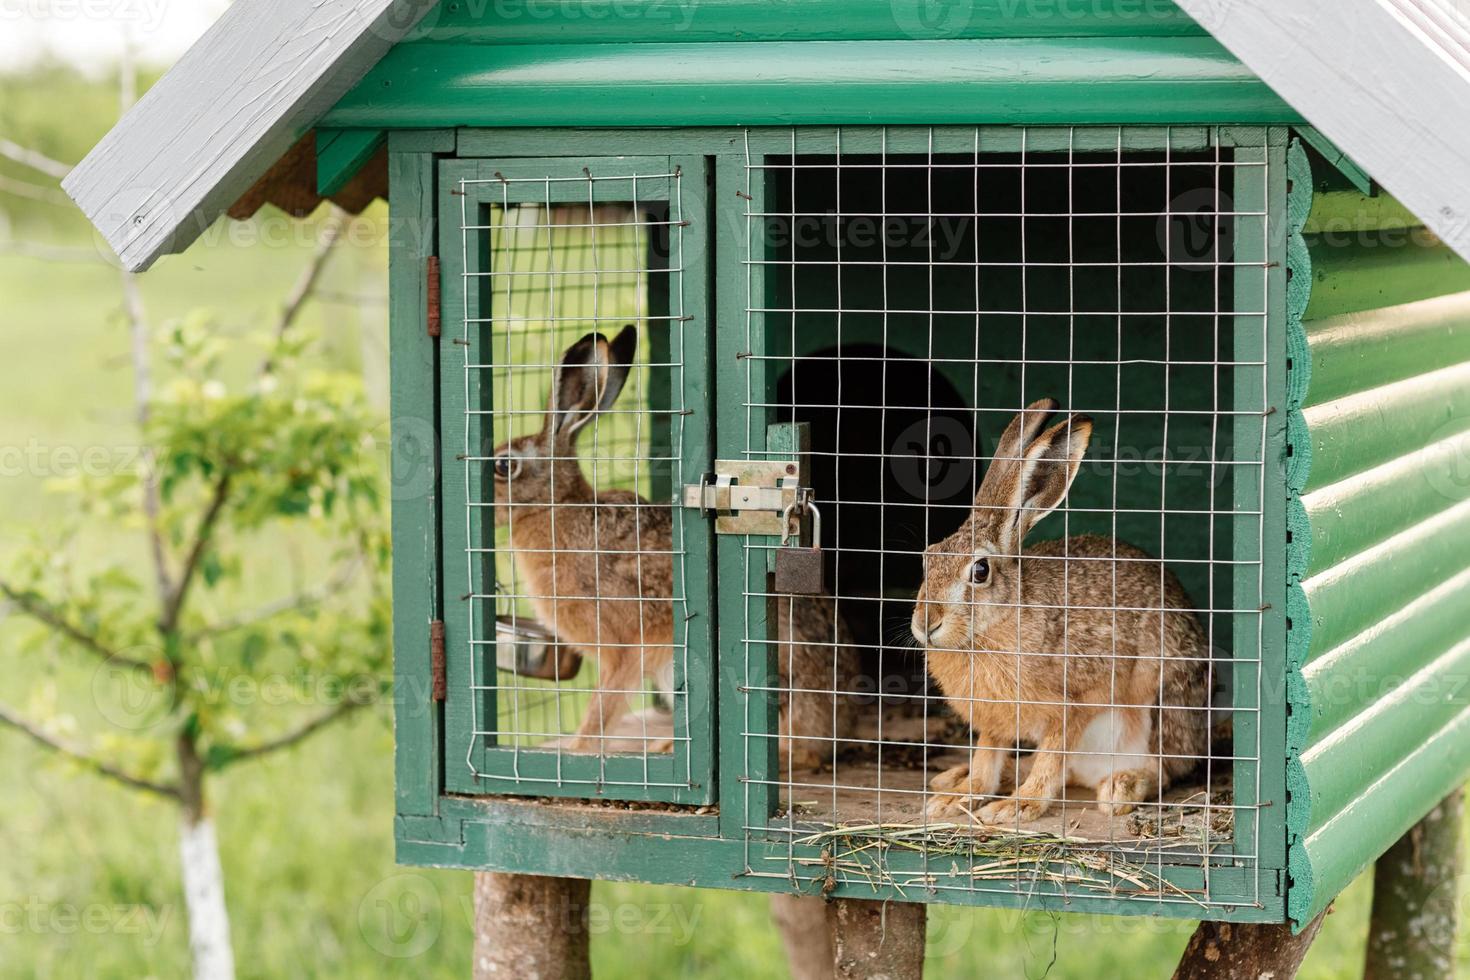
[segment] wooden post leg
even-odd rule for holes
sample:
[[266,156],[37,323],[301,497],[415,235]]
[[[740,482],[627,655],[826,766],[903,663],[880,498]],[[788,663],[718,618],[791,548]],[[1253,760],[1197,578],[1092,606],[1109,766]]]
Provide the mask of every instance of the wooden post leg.
[[827,903],[822,897],[781,894],[773,894],[770,901],[771,918],[781,935],[792,980],[834,980],[833,965],[833,951]]
[[1454,975],[1461,828],[1463,824],[1464,790],[1458,788],[1405,834],[1376,862],[1371,914],[1363,980],[1440,980]]
[[472,976],[477,980],[523,980],[588,980],[590,973],[587,921],[591,882],[586,880],[483,872],[475,874],[475,943]]
[[921,980],[923,972],[927,907],[923,904],[851,899],[835,899],[827,907],[831,940],[833,970],[831,975],[838,980]]
[[1193,935],[1174,974],[1174,980],[1255,980],[1268,976],[1276,980],[1291,980],[1296,974],[1323,921],[1325,912],[1315,919],[1299,934],[1293,935],[1289,924],[1237,924],[1217,922],[1202,922]]

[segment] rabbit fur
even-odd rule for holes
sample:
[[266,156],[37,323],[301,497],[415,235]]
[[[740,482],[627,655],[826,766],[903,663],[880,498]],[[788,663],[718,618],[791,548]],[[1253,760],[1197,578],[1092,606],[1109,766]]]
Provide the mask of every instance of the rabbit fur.
[[[625,383],[636,354],[637,330],[629,324],[612,340],[591,332],[569,347],[554,373],[542,429],[497,446],[493,462],[496,526],[507,527],[521,585],[543,626],[599,664],[596,690],[571,746],[573,751],[601,753],[601,733],[612,730],[648,677],[671,687],[674,637],[673,514],[668,504],[653,504],[627,489],[596,490],[583,471],[575,446],[578,433],[615,402]],[[812,768],[833,755],[837,739],[849,734],[853,711],[848,696],[859,667],[849,631],[829,597],[777,597],[776,658],[781,687],[779,758],[783,768]],[[668,751],[668,740],[648,744],[648,751]]]
[[[1027,531],[1061,503],[1078,472],[1094,427],[1091,418],[1074,414],[1044,429],[1059,403],[1049,397],[1029,405],[1005,429],[964,525],[925,551],[925,572],[911,621],[913,636],[926,651],[929,671],[956,714],[974,733],[970,762],[935,775],[927,811],[934,819],[972,811],[984,823],[1018,823],[1044,815],[1068,783],[1093,787],[1103,813],[1125,813],[1195,767],[1208,748],[1208,642],[1187,595],[1173,573],[1141,549],[1091,534],[1022,547]],[[973,807],[999,790],[1004,765],[1023,741],[1036,746],[1033,768],[1014,794]]]

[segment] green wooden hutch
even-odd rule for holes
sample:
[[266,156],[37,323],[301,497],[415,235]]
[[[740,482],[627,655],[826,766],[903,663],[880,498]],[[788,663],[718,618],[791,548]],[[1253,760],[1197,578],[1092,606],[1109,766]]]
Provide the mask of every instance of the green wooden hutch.
[[[1297,109],[1210,35],[1230,30],[1165,3],[1042,4],[739,0],[554,4],[447,0],[406,10],[368,2],[348,28],[240,2],[201,49],[276,17],[283,52],[300,36],[324,37],[325,61],[293,82],[298,96],[227,153],[166,116],[187,94],[168,78],[67,186],[134,268],[181,247],[296,145],[307,156],[313,201],[368,187],[390,199],[397,848],[401,863],[866,898],[1304,924],[1470,771],[1470,477],[1470,274],[1442,210],[1428,228]],[[1044,394],[1097,419],[1092,449],[1067,503],[1035,536],[1102,532],[1159,554],[1193,597],[1210,640],[1216,745],[1188,787],[1111,821],[1075,801],[1043,828],[998,837],[921,819],[926,783],[944,751],[966,745],[925,683],[922,654],[901,640],[927,545],[958,525],[1005,420]],[[568,752],[577,705],[535,674],[535,633],[504,622],[529,615],[506,535],[494,531],[494,446],[539,426],[556,363],[580,335],[616,332],[625,320],[640,332],[626,392],[579,442],[597,487],[632,489],[672,512],[674,676],[638,706],[645,737],[638,751]],[[826,574],[863,665],[856,732],[829,763],[795,778],[777,767],[773,568],[779,538],[766,523],[727,531],[684,496],[730,465],[791,461],[823,510]],[[116,172],[147,132],[153,158],[187,159],[192,175],[166,192]],[[663,718],[669,747],[649,751],[648,718]]]

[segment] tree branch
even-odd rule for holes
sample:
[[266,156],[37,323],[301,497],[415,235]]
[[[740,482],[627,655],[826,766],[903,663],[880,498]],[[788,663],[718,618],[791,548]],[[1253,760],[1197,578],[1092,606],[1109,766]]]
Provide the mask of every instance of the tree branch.
[[94,636],[67,620],[57,609],[34,595],[19,591],[5,581],[0,580],[0,593],[10,600],[14,607],[29,617],[51,628],[102,659],[106,663],[150,674],[154,671],[151,665],[144,661],[117,653],[109,648]]
[[240,762],[262,757],[290,747],[301,742],[323,728],[366,706],[372,702],[344,700],[334,707],[321,713],[298,728],[272,739],[254,745],[239,747],[223,746],[224,759],[219,768]]
[[39,152],[0,136],[0,155],[24,166],[58,180],[65,178],[72,171],[72,166],[53,159]]
[[176,583],[165,604],[159,625],[160,631],[165,634],[171,633],[176,629],[187,594],[204,555],[212,541],[213,533],[229,496],[232,478],[230,470],[225,469],[216,482],[211,499],[196,531],[192,547],[181,569]]
[[94,249],[57,246],[13,240],[0,241],[0,254],[13,254],[44,261],[87,264],[101,263],[102,259]]
[[[325,270],[346,228],[353,218],[336,205],[332,205],[330,213],[320,232],[316,249],[312,258],[304,268],[283,303],[274,332],[276,344],[280,343],[293,325],[311,297],[321,276]],[[269,374],[274,368],[274,353],[266,357],[258,370],[261,375]]]
[[60,207],[73,207],[72,201],[64,194],[51,188],[6,176],[0,174],[0,191],[24,198],[38,201]]
[[181,800],[180,789],[172,784],[159,783],[134,775],[101,760],[48,734],[39,727],[25,720],[4,705],[0,705],[0,724],[16,729],[38,744],[68,758],[99,775],[106,777],[134,789],[145,791],[177,801]]
[[[151,364],[148,348],[150,329],[135,275],[123,270],[120,279],[124,300],[124,309],[129,325],[131,351],[134,379],[134,416],[141,438],[151,418],[152,385]],[[170,575],[161,522],[161,495],[157,473],[157,456],[153,446],[143,437],[143,448],[141,453],[143,510],[148,532],[148,541],[160,603],[166,604],[175,590]]]
[[346,589],[356,577],[364,562],[364,558],[360,555],[341,565],[326,581],[314,588],[301,591],[232,617],[224,617],[193,635],[203,637],[216,636],[263,622],[284,613],[309,609],[324,602]]
[[[125,269],[120,272],[120,283],[124,301],[124,311],[129,325],[130,345],[134,379],[134,413],[141,443],[143,510],[148,533],[148,543],[161,607],[166,607],[175,591],[171,578],[161,522],[161,495],[157,471],[157,455],[154,448],[144,436],[151,417],[152,387],[151,359],[149,352],[150,329],[140,290],[135,275]],[[119,117],[127,112],[136,98],[136,75],[129,45],[125,45],[119,69]]]

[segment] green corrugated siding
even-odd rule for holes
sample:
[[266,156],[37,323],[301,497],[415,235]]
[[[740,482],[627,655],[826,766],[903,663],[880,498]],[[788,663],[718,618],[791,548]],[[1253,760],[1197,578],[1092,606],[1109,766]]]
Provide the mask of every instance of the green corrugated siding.
[[[1294,515],[1291,551],[1292,744],[1289,762],[1290,910],[1298,925],[1308,921],[1466,774],[1470,750],[1470,503],[1470,291],[1470,269],[1421,228],[1303,234],[1302,217],[1312,203],[1297,200],[1292,212],[1290,343],[1293,359],[1292,403],[1288,407]],[[1293,151],[1294,196],[1312,186],[1305,152]]]

